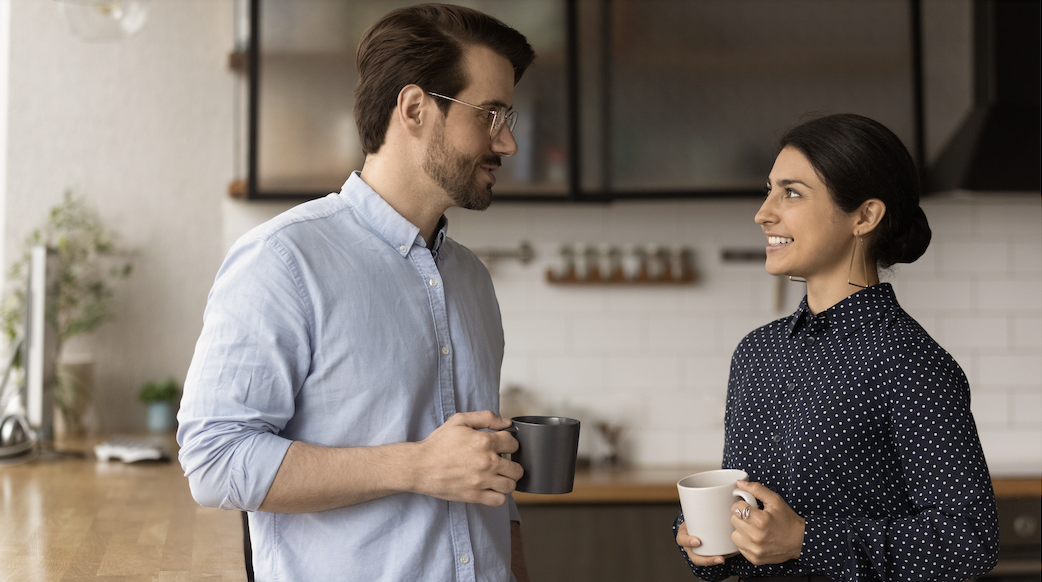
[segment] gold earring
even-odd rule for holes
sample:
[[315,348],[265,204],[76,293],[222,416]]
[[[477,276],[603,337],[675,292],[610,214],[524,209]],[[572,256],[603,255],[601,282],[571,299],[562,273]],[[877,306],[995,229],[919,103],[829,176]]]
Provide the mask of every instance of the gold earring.
[[[864,251],[863,237],[860,235],[855,235],[855,245],[853,245],[850,266],[848,270],[848,277],[847,284],[863,289],[868,289],[868,262],[867,255]],[[853,264],[858,246],[860,246],[865,259],[864,273],[865,285],[858,284],[851,281]]]

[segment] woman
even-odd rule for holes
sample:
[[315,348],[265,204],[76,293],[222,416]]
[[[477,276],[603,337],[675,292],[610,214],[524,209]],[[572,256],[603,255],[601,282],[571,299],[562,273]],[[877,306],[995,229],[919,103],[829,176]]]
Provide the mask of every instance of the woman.
[[728,388],[723,467],[747,470],[751,482],[738,484],[761,502],[762,508],[739,501],[733,505],[734,540],[741,554],[705,558],[689,551],[701,542],[688,534],[681,515],[674,527],[677,543],[696,576],[714,582],[736,574],[746,581],[766,577],[799,580],[962,580],[990,571],[997,558],[998,530],[992,485],[971,412],[968,382],[959,365],[898,305],[891,285],[879,282],[877,269],[918,260],[930,242],[930,229],[919,203],[919,179],[913,160],[897,137],[881,124],[861,116],[846,114],[820,118],[791,129],[782,139],[782,148],[769,177],[767,196],[755,219],[768,237],[766,271],[806,282],[808,293],[795,313],[752,332],[740,343],[733,357]]

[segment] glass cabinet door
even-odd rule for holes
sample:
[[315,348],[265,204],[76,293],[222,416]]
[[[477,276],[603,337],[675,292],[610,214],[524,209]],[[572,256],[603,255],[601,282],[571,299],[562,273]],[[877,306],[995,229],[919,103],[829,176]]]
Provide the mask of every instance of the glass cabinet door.
[[[813,115],[851,111],[872,117],[892,128],[914,154],[919,151],[920,121],[915,106],[921,92],[915,66],[913,0],[462,0],[463,4],[493,15],[526,35],[538,56],[515,89],[514,108],[520,113],[514,131],[519,150],[497,173],[496,199],[535,200],[598,200],[759,194],[774,161],[778,140],[786,128]],[[256,62],[252,70],[249,198],[309,198],[335,191],[364,161],[353,117],[353,93],[356,83],[355,52],[362,33],[386,12],[415,0],[249,0],[256,42],[251,45]]]
[[[256,104],[255,198],[315,197],[339,190],[351,171],[361,169],[364,159],[353,116],[353,93],[357,80],[355,54],[360,38],[367,28],[391,9],[416,3],[412,1],[361,0],[254,0],[252,18],[259,20]],[[565,105],[565,34],[564,3],[559,0],[484,1],[465,3],[502,20],[525,34],[539,56],[515,90],[514,107],[519,113],[515,131],[519,149],[516,155],[506,158],[497,176],[497,195],[562,196],[568,192],[567,167],[567,111]]]
[[907,0],[859,0],[855,2],[820,0],[579,0],[581,85],[582,120],[582,191],[610,197],[761,190],[776,154],[778,140],[787,127],[811,115],[854,111],[889,125],[915,152],[914,89],[910,6]]

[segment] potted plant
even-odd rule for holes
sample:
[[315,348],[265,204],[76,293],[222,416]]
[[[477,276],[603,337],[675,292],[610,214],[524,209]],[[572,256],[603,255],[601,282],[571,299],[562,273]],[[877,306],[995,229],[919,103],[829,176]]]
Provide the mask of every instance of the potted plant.
[[156,381],[145,384],[139,391],[139,400],[148,406],[148,427],[151,432],[158,433],[166,432],[172,429],[174,420],[173,403],[180,395],[181,387],[172,377],[164,381]]
[[[103,324],[116,318],[110,305],[113,294],[111,282],[128,277],[132,271],[132,265],[115,243],[116,235],[104,227],[96,211],[82,198],[75,198],[66,190],[63,202],[50,210],[45,224],[31,232],[24,242],[21,256],[12,264],[8,276],[9,286],[0,309],[0,321],[10,341],[18,337],[24,324],[25,312],[25,285],[28,275],[31,248],[42,244],[58,252],[60,289],[57,308],[58,354],[61,362],[61,348],[69,338],[94,331]],[[75,434],[83,431],[82,419],[91,401],[90,388],[93,366],[79,362],[66,369],[59,365],[55,401],[66,431]]]

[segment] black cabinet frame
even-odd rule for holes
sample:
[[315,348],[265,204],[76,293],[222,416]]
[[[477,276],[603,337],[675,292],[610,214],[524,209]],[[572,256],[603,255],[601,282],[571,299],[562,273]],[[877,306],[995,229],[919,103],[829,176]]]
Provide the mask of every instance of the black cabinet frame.
[[[582,130],[579,112],[581,100],[579,50],[579,0],[564,0],[566,40],[565,48],[566,100],[568,110],[567,144],[568,191],[561,195],[531,194],[496,191],[496,202],[517,202],[564,203],[587,202],[602,203],[626,199],[653,200],[698,198],[763,197],[762,189],[725,189],[639,190],[617,191],[608,189],[592,190],[582,188]],[[288,190],[258,191],[258,159],[261,21],[261,0],[249,0],[249,38],[245,55],[233,55],[232,62],[247,73],[246,179],[232,183],[230,190],[231,196],[258,201],[306,200],[325,196],[328,192]],[[910,37],[912,117],[914,140],[911,151],[921,169],[925,159],[924,132],[921,0],[906,0],[908,4]],[[601,34],[600,66],[601,93],[609,99],[612,67],[612,51],[608,34]],[[603,182],[610,184],[610,135],[602,141],[600,154],[604,173]],[[611,104],[607,100],[601,108],[605,132],[610,130]],[[607,30],[611,28],[610,10],[602,9],[602,29]],[[603,6],[608,7],[613,0],[600,0]]]

